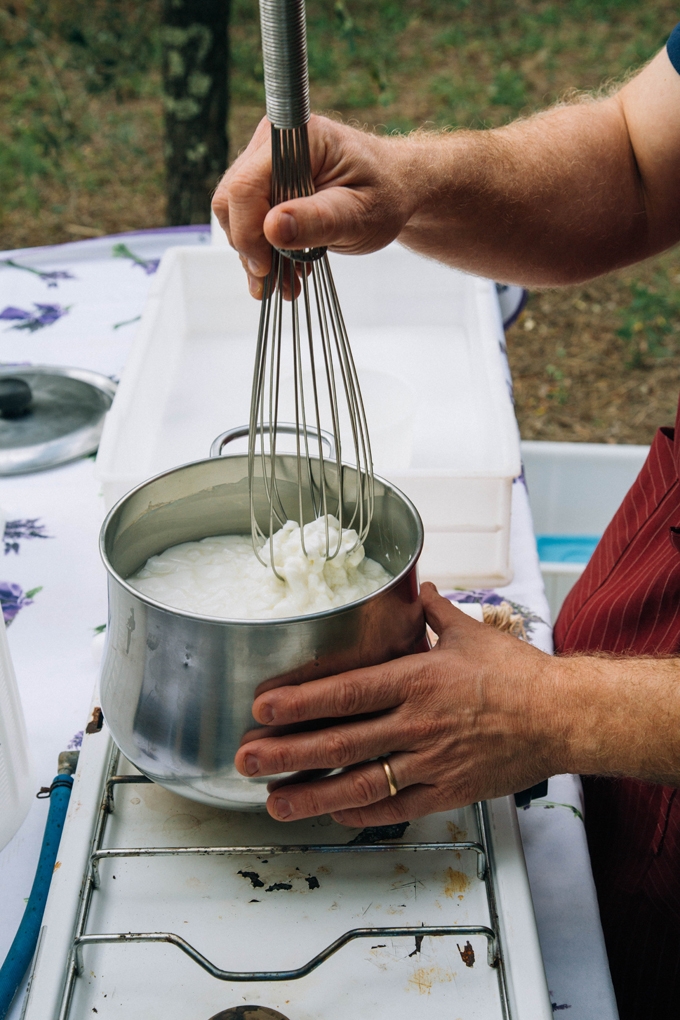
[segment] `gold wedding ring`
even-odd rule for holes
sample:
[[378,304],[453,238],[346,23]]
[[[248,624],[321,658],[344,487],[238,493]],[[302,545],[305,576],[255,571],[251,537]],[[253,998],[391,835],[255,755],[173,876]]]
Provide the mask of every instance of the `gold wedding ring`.
[[387,757],[379,757],[378,760],[382,766],[389,786],[389,795],[392,797],[397,795],[398,789],[396,779]]

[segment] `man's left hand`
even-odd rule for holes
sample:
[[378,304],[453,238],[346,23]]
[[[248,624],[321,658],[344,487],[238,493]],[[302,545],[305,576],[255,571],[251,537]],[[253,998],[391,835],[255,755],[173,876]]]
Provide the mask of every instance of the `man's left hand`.
[[[336,821],[355,827],[390,824],[521,790],[560,770],[566,757],[567,735],[560,741],[561,662],[525,643],[468,617],[426,583],[420,592],[428,623],[440,639],[431,651],[296,686],[281,687],[261,694],[254,702],[253,715],[264,726],[280,728],[306,724],[306,731],[258,737],[252,730],[236,755],[236,767],[245,776],[274,776],[281,773],[314,772],[271,783],[267,809],[275,819],[289,821],[330,813]],[[399,793],[390,797],[388,779],[378,756],[387,756]],[[317,720],[322,728],[309,730],[309,722]],[[346,770],[329,776],[317,770]]]

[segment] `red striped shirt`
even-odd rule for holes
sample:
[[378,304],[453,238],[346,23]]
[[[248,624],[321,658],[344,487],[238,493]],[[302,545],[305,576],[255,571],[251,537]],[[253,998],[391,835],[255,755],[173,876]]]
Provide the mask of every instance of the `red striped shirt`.
[[[589,778],[585,778],[587,830],[602,919],[621,1020],[676,1020],[680,1015],[680,804],[676,789],[629,779]],[[597,651],[636,655],[680,655],[680,404],[675,429],[659,429],[643,469],[606,531],[582,577],[569,594],[555,625],[556,650],[560,654]]]

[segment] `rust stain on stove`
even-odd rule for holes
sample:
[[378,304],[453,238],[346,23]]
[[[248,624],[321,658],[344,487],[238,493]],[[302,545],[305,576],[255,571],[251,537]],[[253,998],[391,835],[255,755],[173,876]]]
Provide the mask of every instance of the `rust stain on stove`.
[[446,869],[446,883],[444,887],[444,893],[447,898],[453,898],[456,894],[465,893],[468,889],[470,885],[470,881],[467,875],[462,872],[449,868]]
[[395,866],[395,872],[398,874],[406,874],[409,872],[409,868],[402,863],[400,863]]
[[475,953],[470,941],[467,941],[462,950],[459,944],[456,944],[462,960],[468,968],[473,968],[475,961]]
[[453,842],[461,842],[467,840],[467,831],[457,826],[452,820],[447,823],[447,828]]
[[86,734],[93,734],[101,731],[104,720],[102,710],[99,706],[95,706],[93,710],[92,715],[86,726],[85,730]]
[[420,967],[415,970],[409,980],[406,990],[411,991],[415,990],[421,995],[427,995],[431,994],[432,989],[435,984],[451,982],[456,975],[452,972],[436,966],[430,967]]

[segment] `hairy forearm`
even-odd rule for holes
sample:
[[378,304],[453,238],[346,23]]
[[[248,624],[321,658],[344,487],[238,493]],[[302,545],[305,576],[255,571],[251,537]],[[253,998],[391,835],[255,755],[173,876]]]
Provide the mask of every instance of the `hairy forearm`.
[[443,262],[503,281],[531,285],[557,285],[580,281],[651,255],[644,193],[619,99],[615,97],[567,105],[494,131],[463,131],[444,136],[418,135],[400,142],[398,172],[413,196],[414,209],[399,238],[405,245]]
[[271,246],[287,249],[324,246],[346,255],[374,252],[398,238],[405,246],[457,267],[504,281],[533,286],[551,286],[579,282],[658,253],[680,240],[680,77],[663,50],[640,73],[612,96],[566,104],[500,129],[439,134],[419,132],[406,138],[379,137],[320,117],[310,119],[309,134],[315,194],[270,207],[271,149],[269,124],[263,119],[248,147],[222,179],[212,206],[245,265],[253,295],[261,298],[264,279],[271,267]]
[[559,770],[584,774],[626,776],[680,787],[680,659],[618,658],[603,656],[574,656],[554,659],[555,684],[551,706],[543,712],[543,725],[552,730],[553,746],[560,751],[555,765]]

